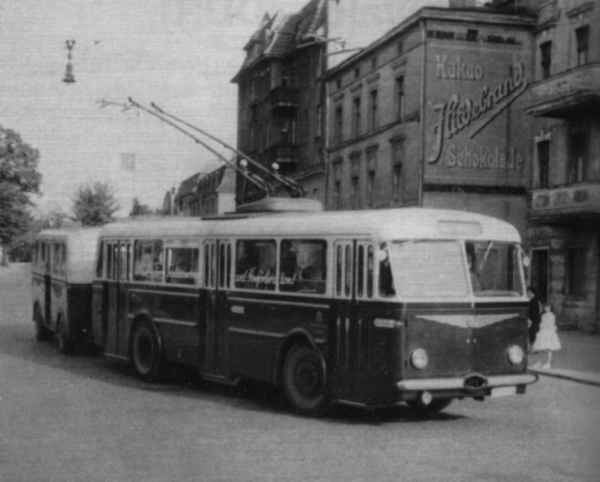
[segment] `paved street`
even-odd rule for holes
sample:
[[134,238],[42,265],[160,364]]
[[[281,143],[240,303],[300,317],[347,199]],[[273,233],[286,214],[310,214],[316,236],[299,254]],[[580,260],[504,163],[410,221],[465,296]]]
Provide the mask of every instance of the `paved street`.
[[414,418],[408,409],[397,408],[370,414],[342,407],[324,419],[301,418],[287,412],[276,396],[254,389],[243,392],[186,381],[183,375],[169,383],[147,385],[133,377],[126,368],[98,357],[61,357],[52,345],[34,341],[30,312],[28,264],[0,268],[0,481],[61,481],[274,480],[514,481],[597,481],[600,477],[600,461],[597,455],[600,444],[600,388],[544,376],[526,395],[483,402],[468,401],[453,403],[446,413],[425,422]]

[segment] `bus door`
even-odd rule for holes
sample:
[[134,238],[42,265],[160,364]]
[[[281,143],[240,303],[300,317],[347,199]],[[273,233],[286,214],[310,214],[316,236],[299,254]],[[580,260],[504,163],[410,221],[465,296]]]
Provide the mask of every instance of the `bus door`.
[[215,339],[216,357],[217,368],[219,373],[226,373],[228,365],[228,352],[227,348],[228,344],[226,337],[229,320],[229,308],[227,300],[227,292],[231,287],[232,281],[231,277],[232,267],[232,249],[230,240],[217,240],[217,245],[216,249],[217,257],[217,274],[216,279],[217,283],[216,292],[215,318],[216,322],[215,327]]
[[116,292],[117,304],[116,308],[117,332],[117,346],[118,354],[122,356],[128,356],[129,348],[129,337],[128,337],[130,321],[128,317],[129,310],[128,301],[128,283],[132,276],[131,272],[133,252],[132,245],[130,240],[119,241],[118,250],[118,273],[116,281]]
[[330,352],[330,363],[333,383],[331,388],[334,396],[338,398],[348,398],[353,395],[354,375],[353,371],[355,363],[354,355],[355,347],[354,342],[356,338],[355,334],[356,328],[355,300],[353,295],[354,273],[355,260],[354,256],[356,244],[353,240],[342,240],[334,242],[334,304],[333,337],[333,348]]
[[118,241],[111,241],[106,243],[107,256],[106,273],[106,277],[107,281],[105,286],[106,294],[106,334],[104,348],[105,354],[119,355],[118,345],[119,333],[119,321],[120,309],[119,305],[120,297],[119,274],[120,264],[120,250]]
[[202,371],[209,374],[216,374],[220,373],[220,365],[219,348],[217,338],[217,239],[210,239],[203,242],[203,284],[205,288],[204,293],[204,311],[203,315],[205,324],[204,331],[205,335],[204,342],[204,356],[202,366]]

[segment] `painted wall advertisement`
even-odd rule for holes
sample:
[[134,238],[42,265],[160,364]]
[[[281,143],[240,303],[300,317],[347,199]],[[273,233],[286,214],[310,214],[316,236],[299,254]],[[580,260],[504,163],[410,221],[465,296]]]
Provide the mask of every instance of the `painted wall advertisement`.
[[434,42],[430,49],[427,78],[427,89],[425,183],[483,185],[519,187],[527,185],[530,150],[530,139],[528,121],[523,109],[527,88],[531,78],[528,62],[511,46],[509,52],[476,44],[468,49],[437,46]]

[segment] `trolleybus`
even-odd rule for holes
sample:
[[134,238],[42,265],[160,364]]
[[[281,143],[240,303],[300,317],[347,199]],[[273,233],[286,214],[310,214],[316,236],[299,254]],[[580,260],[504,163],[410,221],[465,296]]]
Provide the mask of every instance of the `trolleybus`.
[[527,305],[519,234],[512,225],[490,217],[457,211],[416,208],[382,210],[288,213],[211,219],[183,218],[113,223],[104,227],[100,235],[96,276],[93,282],[92,337],[106,356],[130,361],[139,376],[148,380],[159,377],[166,362],[195,366],[204,378],[230,384],[242,379],[265,381],[281,387],[292,407],[303,413],[316,413],[333,401],[367,407],[387,406],[405,402],[423,411],[441,411],[452,399],[492,397],[522,393],[537,377],[527,372]]
[[34,244],[32,266],[32,284],[33,318],[35,325],[37,340],[45,340],[55,334],[59,350],[66,353],[86,340],[91,341],[91,285],[94,275],[99,228],[46,229],[38,235]]

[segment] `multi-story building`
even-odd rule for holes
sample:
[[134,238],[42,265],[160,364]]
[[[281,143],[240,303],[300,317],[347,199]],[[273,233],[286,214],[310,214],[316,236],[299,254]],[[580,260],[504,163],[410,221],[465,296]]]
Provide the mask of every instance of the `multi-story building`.
[[478,7],[473,3],[461,2],[468,7],[421,8],[375,41],[328,71],[327,76],[328,108],[328,158],[326,206],[331,209],[359,209],[414,205],[463,209],[491,215],[508,220],[524,235],[526,231],[527,196],[531,150],[528,118],[523,108],[529,104],[527,88],[533,77],[534,14],[526,9],[510,7]]
[[235,211],[235,172],[227,166],[221,166],[213,171],[206,173],[197,173],[182,181],[174,198],[175,212],[180,215],[191,216],[208,216],[222,214]]
[[[309,197],[322,199],[324,174],[324,141],[322,137],[322,125],[324,117],[324,87],[321,78],[324,68],[326,0],[310,0],[300,12],[289,15],[265,15],[260,26],[245,45],[246,56],[242,66],[232,81],[238,84],[238,149],[269,168],[276,162],[281,173],[296,179],[303,186]],[[239,177],[236,191],[238,203],[250,201],[263,194],[253,190],[244,177]]]
[[600,327],[600,62],[600,2],[580,0],[557,0],[546,2],[539,11],[535,42],[535,81],[531,88],[532,97],[528,109],[533,127],[532,143],[533,155],[532,185],[528,239],[532,249],[531,281],[543,298],[549,300],[558,314],[558,323],[596,332]]

